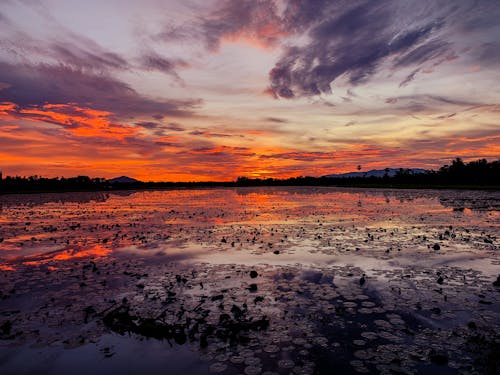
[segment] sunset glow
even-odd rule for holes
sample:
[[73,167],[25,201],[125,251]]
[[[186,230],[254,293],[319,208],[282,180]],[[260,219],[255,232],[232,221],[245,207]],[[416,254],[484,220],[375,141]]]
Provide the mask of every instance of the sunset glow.
[[405,2],[386,0],[380,2],[302,1],[287,0],[241,1],[220,0],[202,1],[84,1],[41,0],[37,1],[4,1],[0,6],[0,170],[5,175],[39,175],[47,177],[84,175],[109,178],[125,175],[145,181],[231,181],[237,178],[315,176],[352,171],[360,164],[363,170],[406,167],[436,169],[456,157],[468,160],[500,158],[500,66],[500,4],[495,1]]

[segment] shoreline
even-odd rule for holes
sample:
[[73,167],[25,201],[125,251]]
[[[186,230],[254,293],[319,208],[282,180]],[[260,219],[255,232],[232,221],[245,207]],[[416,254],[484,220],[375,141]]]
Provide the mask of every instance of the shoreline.
[[320,184],[302,185],[298,184],[294,185],[278,184],[268,184],[244,185],[233,183],[220,183],[220,185],[204,184],[197,185],[197,182],[192,185],[182,185],[154,187],[131,185],[120,185],[115,187],[95,189],[71,189],[49,190],[0,191],[0,196],[5,195],[20,195],[53,193],[104,192],[129,191],[157,191],[180,190],[186,190],[232,188],[251,188],[274,187],[298,187],[311,188],[320,187],[343,188],[376,189],[389,189],[410,190],[414,189],[423,190],[452,190],[491,191],[500,191],[500,186],[456,185],[423,185],[393,184],[389,185],[379,184],[363,184],[341,185]]

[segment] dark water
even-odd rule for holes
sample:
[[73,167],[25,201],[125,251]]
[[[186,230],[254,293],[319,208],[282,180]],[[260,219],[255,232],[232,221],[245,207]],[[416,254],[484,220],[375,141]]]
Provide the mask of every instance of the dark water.
[[493,284],[500,272],[498,246],[500,231],[500,192],[343,189],[341,188],[257,188],[100,193],[75,193],[0,196],[0,373],[167,373],[279,374],[346,373],[496,373],[499,355],[500,289]]

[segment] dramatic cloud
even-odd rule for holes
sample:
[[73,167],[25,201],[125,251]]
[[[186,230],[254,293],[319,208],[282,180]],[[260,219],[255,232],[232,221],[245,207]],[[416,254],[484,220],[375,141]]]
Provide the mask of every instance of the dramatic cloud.
[[123,57],[117,53],[109,51],[91,39],[76,34],[65,30],[60,30],[60,35],[56,38],[50,40],[38,39],[36,35],[29,34],[22,30],[17,29],[12,23],[4,24],[5,28],[0,33],[1,38],[0,45],[3,51],[2,57],[21,62],[24,64],[35,63],[42,60],[47,64],[63,65],[77,69],[82,69],[90,71],[123,70],[131,68],[129,62]]
[[215,2],[215,7],[201,9],[196,5],[191,5],[195,11],[200,13],[187,22],[180,23],[175,20],[164,25],[162,31],[152,36],[152,40],[172,42],[180,41],[201,42],[204,47],[214,53],[218,52],[221,43],[237,41],[263,48],[270,48],[277,47],[282,38],[288,34],[282,19],[279,14],[279,1],[273,0],[240,0],[236,2],[231,0],[220,0]]
[[377,2],[337,2],[334,7],[330,2],[321,3],[314,19],[309,11],[300,17],[294,16],[293,11],[302,14],[304,2],[294,3],[288,14],[289,20],[303,20],[309,39],[303,46],[289,46],[270,73],[271,89],[277,96],[287,98],[304,95],[308,96],[331,92],[330,84],[338,78],[344,76],[352,86],[365,82],[375,74],[383,63],[392,61],[395,67],[418,65],[448,53],[449,44],[436,38],[439,30],[445,25],[442,19],[425,19],[419,22],[412,22],[399,25],[397,6],[389,1]]
[[249,42],[266,47],[276,45],[280,38],[287,34],[282,28],[281,21],[277,14],[277,6],[275,2],[271,0],[262,0],[258,1],[250,0],[242,0],[238,1],[226,0],[220,2],[218,8],[210,15],[204,18],[201,26],[206,42],[208,48],[213,51],[217,50],[222,39],[243,39]]
[[46,104],[42,106],[34,106],[26,108],[22,108],[12,103],[2,103],[0,115],[2,115],[34,121],[52,124],[61,126],[69,132],[77,136],[86,137],[98,137],[105,138],[107,142],[110,138],[118,140],[135,135],[136,131],[134,128],[114,123],[109,118],[111,113],[88,108],[84,108],[73,105],[63,104]]
[[176,71],[178,67],[186,68],[190,65],[186,61],[179,59],[169,59],[152,52],[140,57],[140,66],[144,69],[150,71],[158,71],[167,74],[171,75],[178,80],[181,80]]
[[192,115],[194,109],[200,104],[200,100],[162,100],[150,98],[140,94],[125,83],[103,73],[99,74],[90,73],[65,66],[55,66],[42,64],[36,65],[17,65],[0,62],[0,82],[9,85],[0,91],[0,101],[13,102],[22,107],[43,105],[47,103],[56,104],[62,104],[73,103],[79,106],[92,108],[111,112],[121,118],[142,115],[154,115],[185,116]]
[[[414,80],[415,76],[420,70],[420,68],[416,69],[406,77],[405,78],[404,80],[400,82],[399,87],[403,87],[407,85],[412,81]],[[387,102],[390,102],[389,98]]]
[[146,129],[155,129],[162,125],[161,124],[154,122],[138,122],[134,124],[141,127],[142,127]]
[[216,133],[205,130],[194,130],[190,132],[189,131],[189,135],[197,136],[201,136],[209,138],[223,138],[239,136],[235,134]]
[[162,128],[168,130],[179,132],[180,132],[187,130],[182,126],[180,124],[174,123],[170,123],[166,125],[162,125]]
[[262,155],[261,158],[289,159],[301,161],[312,162],[318,160],[324,160],[333,159],[335,156],[333,152],[289,152],[287,153],[274,154],[266,155]]
[[95,70],[100,71],[110,69],[127,69],[129,66],[128,62],[118,54],[106,51],[94,43],[90,43],[87,41],[84,48],[75,44],[66,42],[57,42],[52,43],[44,50],[46,54],[52,57],[55,61],[62,62],[66,65],[81,69]]
[[456,53],[466,51],[485,63],[499,61],[497,44],[495,40],[484,43],[479,47],[472,43],[466,48],[456,44],[456,32],[480,33],[495,28],[500,7],[490,2],[478,3],[471,0],[464,0],[454,3],[437,3],[430,1],[403,2],[396,0],[367,1],[325,0],[285,0],[239,1],[221,0],[214,11],[194,22],[175,27],[167,27],[164,36],[171,40],[188,39],[195,40],[204,39],[209,50],[216,52],[222,42],[236,40],[262,46],[282,47],[283,53],[269,73],[270,86],[265,92],[276,98],[289,98],[332,93],[331,84],[341,77],[351,85],[357,85],[367,82],[380,72],[389,70],[389,74],[408,68],[413,68],[400,83],[400,88],[409,85],[421,71],[429,72],[438,65],[460,58]]
[[145,180],[232,180],[237,177],[285,177],[346,172],[361,164],[363,168],[408,167],[436,168],[454,158],[498,158],[500,97],[497,85],[500,66],[500,5],[499,1],[367,0],[260,0],[126,1],[118,0],[80,2],[52,1],[0,1],[0,155],[3,173],[55,176],[81,174],[109,177],[124,174]]
[[428,94],[426,95],[410,95],[395,97],[390,97],[385,99],[385,103],[389,104],[390,111],[394,113],[423,113],[428,114],[439,113],[445,110],[460,110],[465,111],[479,107],[491,107],[491,105],[471,100],[458,99],[454,98]]
[[385,149],[377,146],[361,144],[347,144],[337,150],[326,152],[318,152],[296,151],[274,154],[261,155],[261,159],[287,159],[304,162],[314,162],[319,160],[330,161],[356,158],[360,160],[363,159],[369,159],[383,157],[393,156],[401,152],[399,149],[389,148]]

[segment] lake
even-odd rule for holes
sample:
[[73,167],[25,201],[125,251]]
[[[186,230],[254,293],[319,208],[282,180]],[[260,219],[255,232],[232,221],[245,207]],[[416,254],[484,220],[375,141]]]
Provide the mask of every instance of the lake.
[[496,279],[500,273],[500,191],[355,189],[324,187],[265,187],[216,189],[61,193],[0,196],[0,370],[1,374],[132,373],[308,374],[353,373],[497,373],[500,355],[500,286]]

